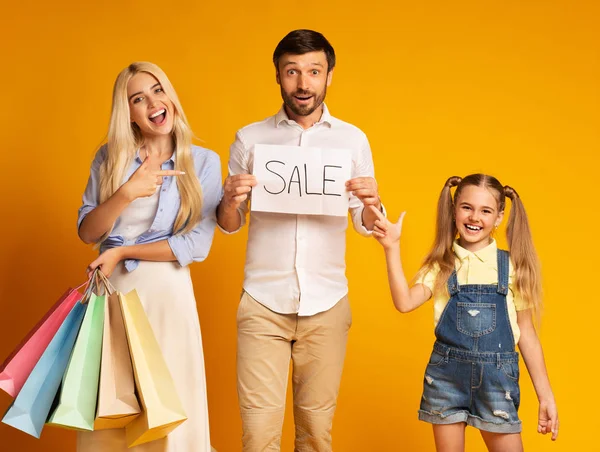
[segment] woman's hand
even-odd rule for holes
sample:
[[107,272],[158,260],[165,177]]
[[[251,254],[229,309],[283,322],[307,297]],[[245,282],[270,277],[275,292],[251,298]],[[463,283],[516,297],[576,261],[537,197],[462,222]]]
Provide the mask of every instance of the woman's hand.
[[110,277],[119,262],[123,260],[122,251],[122,247],[115,247],[105,251],[87,267],[87,273],[89,278],[93,272],[97,267],[107,278]]
[[161,167],[156,160],[149,154],[136,171],[132,175],[126,183],[120,188],[130,202],[141,197],[148,197],[154,194],[159,186],[162,185],[163,177],[168,176],[178,176],[186,173],[182,171],[172,170],[156,170]]

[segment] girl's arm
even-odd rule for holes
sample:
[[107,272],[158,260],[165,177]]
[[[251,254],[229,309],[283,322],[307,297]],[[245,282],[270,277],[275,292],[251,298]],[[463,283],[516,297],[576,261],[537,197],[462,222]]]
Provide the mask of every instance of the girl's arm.
[[400,254],[400,241],[402,222],[404,217],[404,213],[402,213],[397,223],[393,224],[386,219],[380,211],[372,206],[369,208],[376,214],[377,218],[373,232],[373,235],[384,248],[386,260],[389,286],[393,301],[396,309],[403,313],[406,313],[416,309],[428,300],[432,294],[430,289],[422,284],[416,284],[412,287],[409,287],[403,269]]
[[531,309],[526,310],[517,311],[517,321],[521,334],[518,346],[523,358],[533,383],[539,402],[538,432],[544,434],[552,432],[552,440],[557,440],[559,424],[557,409],[546,368],[542,347],[534,327]]

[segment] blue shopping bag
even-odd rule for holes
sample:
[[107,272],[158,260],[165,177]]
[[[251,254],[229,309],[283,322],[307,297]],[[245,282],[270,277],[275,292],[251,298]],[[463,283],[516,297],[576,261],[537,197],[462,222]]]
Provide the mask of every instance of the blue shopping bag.
[[23,386],[20,392],[7,411],[2,422],[33,436],[39,439],[43,426],[46,421],[70,358],[73,347],[88,304],[77,302],[71,310],[44,352]]

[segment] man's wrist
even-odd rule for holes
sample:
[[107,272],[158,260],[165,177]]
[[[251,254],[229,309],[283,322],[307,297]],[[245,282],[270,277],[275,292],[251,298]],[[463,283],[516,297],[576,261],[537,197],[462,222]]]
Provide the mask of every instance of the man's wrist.
[[383,245],[384,251],[387,255],[388,254],[400,253],[400,245],[399,240],[398,242],[394,242],[389,244]]
[[240,204],[237,203],[233,200],[229,199],[229,200],[224,198],[221,202],[219,206],[224,214],[230,214],[233,212],[237,211]]

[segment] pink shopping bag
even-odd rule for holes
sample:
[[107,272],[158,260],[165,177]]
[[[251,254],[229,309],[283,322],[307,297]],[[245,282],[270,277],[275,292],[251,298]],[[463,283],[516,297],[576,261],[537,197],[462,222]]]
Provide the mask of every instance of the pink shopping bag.
[[35,366],[58,330],[76,303],[82,298],[82,294],[77,290],[88,282],[76,288],[67,290],[15,349],[0,367],[0,388],[14,398],[17,396]]

